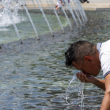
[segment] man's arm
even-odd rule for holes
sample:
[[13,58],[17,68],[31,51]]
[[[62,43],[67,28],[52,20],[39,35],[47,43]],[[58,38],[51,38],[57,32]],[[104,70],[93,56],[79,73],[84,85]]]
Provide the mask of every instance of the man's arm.
[[106,88],[104,98],[102,102],[101,109],[99,110],[110,110],[110,74],[108,74],[105,78],[105,90]]
[[98,87],[104,90],[105,90],[105,80],[94,78],[94,81],[92,83]]

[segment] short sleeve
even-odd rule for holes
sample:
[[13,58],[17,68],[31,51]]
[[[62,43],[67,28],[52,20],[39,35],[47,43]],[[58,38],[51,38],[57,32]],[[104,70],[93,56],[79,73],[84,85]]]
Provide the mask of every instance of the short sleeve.
[[110,53],[108,52],[105,53],[104,52],[101,58],[101,65],[103,72],[103,76],[106,77],[110,72]]

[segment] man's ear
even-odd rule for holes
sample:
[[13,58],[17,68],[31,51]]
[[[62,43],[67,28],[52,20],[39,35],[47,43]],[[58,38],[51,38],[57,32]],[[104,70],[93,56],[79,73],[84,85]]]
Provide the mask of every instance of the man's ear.
[[84,59],[90,61],[91,63],[92,59],[90,56],[89,56],[85,56]]

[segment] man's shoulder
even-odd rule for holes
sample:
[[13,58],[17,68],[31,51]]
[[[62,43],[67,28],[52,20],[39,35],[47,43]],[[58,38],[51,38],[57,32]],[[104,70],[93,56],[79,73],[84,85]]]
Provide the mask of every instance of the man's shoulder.
[[101,44],[101,51],[103,52],[110,51],[110,40],[106,41]]
[[110,40],[108,40],[104,42],[103,41],[102,45],[106,45],[110,44]]

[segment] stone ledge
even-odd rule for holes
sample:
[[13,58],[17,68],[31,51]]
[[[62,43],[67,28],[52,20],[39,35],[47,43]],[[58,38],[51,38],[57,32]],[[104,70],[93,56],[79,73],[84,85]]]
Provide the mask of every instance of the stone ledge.
[[[100,9],[103,8],[101,9],[110,8],[110,4],[91,4],[87,3],[89,4],[86,3],[84,4],[82,4],[82,6],[84,9],[85,10],[95,10]],[[34,8],[33,4],[26,4],[27,8],[30,9],[34,9]],[[43,4],[43,8],[46,9],[52,9],[52,6],[50,7],[49,8],[47,4]],[[35,5],[38,10],[39,8],[37,4],[36,3]]]

